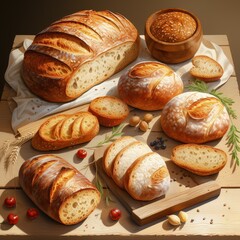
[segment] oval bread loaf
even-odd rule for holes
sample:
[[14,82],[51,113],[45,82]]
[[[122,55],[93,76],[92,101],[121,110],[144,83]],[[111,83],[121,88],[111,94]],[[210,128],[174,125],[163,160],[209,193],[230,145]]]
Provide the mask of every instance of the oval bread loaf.
[[20,168],[19,173],[19,179],[20,185],[24,191],[33,202],[44,212],[53,219],[63,224],[68,225],[76,224],[87,218],[96,208],[100,201],[100,193],[92,183],[74,167],[65,160],[55,155],[49,154],[37,156],[25,161]]
[[91,140],[98,134],[99,130],[99,124],[98,120],[95,116],[88,112],[80,112],[73,114],[60,114],[49,118],[42,124],[37,132],[34,136],[32,140],[32,146],[37,150],[43,151],[56,150],[68,147],[87,142]]
[[198,175],[204,176],[211,175],[217,173],[226,165],[227,161],[227,157],[226,153],[222,150],[217,148],[205,145],[191,144],[182,144],[177,146],[172,150],[172,154],[171,158],[174,163],[179,166],[185,169]]
[[116,97],[112,96],[101,96],[103,97],[99,97],[92,100],[89,106],[89,112],[90,112],[97,117],[100,125],[107,127],[111,127],[116,126],[120,124],[125,120],[129,113],[129,109],[126,103],[124,102],[120,99]]
[[185,143],[203,143],[221,138],[227,131],[229,127],[230,122],[228,113],[226,109],[219,99],[210,94],[206,93],[194,92],[186,92],[177,96],[172,99],[167,103],[162,111],[160,120],[162,129],[168,136],[178,141]]
[[60,20],[56,21],[36,35],[32,43],[25,53],[22,66],[22,77],[26,85],[33,93],[47,101],[56,102],[66,102],[75,99],[94,86],[104,81],[114,74],[122,69],[137,58],[139,51],[139,35],[137,29],[130,21],[120,14],[105,10],[105,11],[83,10],[64,17]]
[[183,92],[183,83],[181,79],[171,68],[164,64],[157,62],[149,61],[138,63],[131,68],[124,74],[120,78],[118,84],[118,92],[120,97],[124,102],[133,107],[143,110],[160,110],[164,107],[167,102],[175,96]]
[[168,191],[170,184],[170,177],[169,172],[166,165],[164,161],[159,154],[152,151],[146,143],[141,142],[130,136],[123,136],[113,142],[109,146],[105,151],[103,158],[103,168],[108,175],[112,178],[116,185],[125,190],[129,193],[131,197],[137,200],[143,201],[147,201],[152,200],[163,195]]

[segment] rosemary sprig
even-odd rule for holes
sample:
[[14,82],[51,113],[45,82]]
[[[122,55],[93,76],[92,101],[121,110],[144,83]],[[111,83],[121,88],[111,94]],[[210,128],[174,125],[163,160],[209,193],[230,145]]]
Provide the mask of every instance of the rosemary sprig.
[[215,89],[209,90],[207,84],[204,82],[200,80],[196,80],[191,84],[186,87],[186,88],[191,91],[196,91],[201,92],[208,93],[218,98],[222,103],[225,107],[229,115],[231,123],[231,125],[227,134],[227,141],[226,145],[232,150],[231,154],[230,154],[235,161],[238,166],[240,165],[240,160],[238,156],[238,154],[240,151],[240,132],[234,124],[232,120],[237,118],[236,112],[232,107],[233,103],[234,105],[234,100],[223,95],[223,93],[219,92]]
[[104,140],[99,142],[97,145],[97,147],[103,146],[103,145],[112,141],[117,137],[119,137],[123,135],[123,131],[122,133],[123,127],[126,125],[123,123],[121,124],[116,127],[114,127],[113,126],[112,131],[110,135],[109,134],[105,135],[105,139]]

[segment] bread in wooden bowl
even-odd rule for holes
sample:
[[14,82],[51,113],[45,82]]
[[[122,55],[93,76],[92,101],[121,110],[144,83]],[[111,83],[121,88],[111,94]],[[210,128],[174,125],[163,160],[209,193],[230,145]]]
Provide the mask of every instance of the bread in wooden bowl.
[[211,146],[195,144],[180,144],[182,145],[177,145],[174,149],[173,147],[171,158],[174,163],[180,167],[181,167],[195,174],[202,176],[206,176],[218,173],[220,171],[223,169],[227,162],[227,157],[226,153],[222,150]]
[[230,122],[228,113],[226,109],[219,99],[210,94],[206,93],[196,92],[187,92],[180,94],[169,101],[165,106],[162,111],[160,119],[161,126],[163,131],[167,135],[171,138],[184,143],[203,143],[221,138],[222,138],[229,128]]
[[42,151],[57,150],[72,146],[83,143],[88,142],[94,138],[98,134],[99,130],[99,124],[98,120],[94,115],[89,112],[79,112],[74,114],[59,114],[48,118],[39,128],[37,132],[32,139],[31,143],[33,147],[37,150]]
[[118,84],[118,90],[119,96],[124,102],[133,107],[143,110],[161,110],[167,102],[175,96],[183,92],[183,83],[180,76],[175,73],[173,69],[166,65],[155,61],[145,61],[136,64],[124,73],[120,78]]
[[125,67],[137,58],[139,51],[139,35],[137,29],[130,21],[120,14],[106,10],[102,11],[83,10],[67,16],[59,20],[54,22],[35,36],[33,42],[24,54],[24,57],[21,71],[23,80],[31,92],[47,101],[54,102],[67,102],[75,99],[94,86],[102,82]]
[[163,9],[152,14],[148,18],[145,25],[145,38],[146,44],[152,56],[156,59],[162,62],[171,64],[180,63],[190,59],[193,57],[199,48],[202,40],[202,27],[200,22],[198,18],[192,13],[188,11],[183,9],[173,8]]
[[80,172],[64,159],[58,156],[51,154],[46,154],[42,155],[39,155],[25,161],[21,166],[19,172],[19,179],[20,185],[29,198],[44,212],[53,219],[65,225],[71,225],[79,223],[88,217],[95,209],[98,205],[101,199],[100,194],[96,187],[83,175]]
[[129,109],[127,104],[119,98],[114,96],[101,96],[103,97],[98,97],[92,100],[90,103],[88,111],[90,112],[97,117],[98,120],[100,125],[107,127],[111,127],[116,126],[122,123],[127,117],[129,113]]
[[203,55],[198,55],[192,58],[192,65],[193,65],[190,70],[190,74],[195,78],[202,80],[205,82],[211,82],[219,80],[222,76],[224,72],[223,68],[222,67],[217,61],[210,57]]

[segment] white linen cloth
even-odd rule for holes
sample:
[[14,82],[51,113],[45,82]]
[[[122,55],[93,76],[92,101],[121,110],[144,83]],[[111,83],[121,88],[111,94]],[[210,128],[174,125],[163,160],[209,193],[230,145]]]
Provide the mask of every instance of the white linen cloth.
[[[17,105],[12,114],[12,128],[16,133],[18,128],[32,122],[42,118],[42,117],[57,113],[75,107],[88,103],[93,99],[99,96],[109,95],[113,95],[117,96],[117,85],[120,76],[132,66],[141,61],[157,61],[151,57],[145,43],[144,36],[141,35],[141,47],[139,57],[132,63],[120,72],[114,75],[110,78],[102,83],[94,87],[86,92],[81,96],[73,101],[66,103],[50,103],[39,98],[30,92],[21,79],[20,72],[23,59],[24,53],[17,48],[10,53],[8,66],[5,75],[5,79],[10,86],[16,91],[16,95],[13,99],[17,104]],[[206,55],[218,61],[222,66],[224,70],[224,73],[221,79],[217,82],[209,83],[209,88],[217,88],[226,82],[233,72],[233,67],[220,47],[214,43],[204,39],[196,55]],[[190,68],[193,67],[190,60],[180,64],[168,65],[171,67],[180,75],[185,85],[187,85],[192,78],[189,73]],[[24,50],[26,50],[33,40],[25,39],[23,43]]]

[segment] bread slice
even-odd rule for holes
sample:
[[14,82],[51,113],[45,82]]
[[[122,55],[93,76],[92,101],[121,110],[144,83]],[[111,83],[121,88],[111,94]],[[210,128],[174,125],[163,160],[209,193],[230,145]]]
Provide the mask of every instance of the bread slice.
[[103,167],[103,168],[107,174],[107,175],[111,177],[112,175],[112,169],[114,160],[118,153],[124,148],[133,142],[134,142],[138,141],[133,137],[129,136],[123,136],[118,139],[111,144],[110,145],[104,153],[103,160],[102,159]]
[[227,156],[225,152],[223,150],[209,146],[205,145],[191,144],[182,144],[177,146],[172,150],[172,154],[171,158],[174,163],[180,167],[184,168],[185,169],[198,175],[204,176],[211,175],[217,173],[224,167],[227,162]]
[[137,159],[128,169],[125,175],[124,180],[124,184],[125,188],[132,197],[137,200],[146,201],[152,200],[163,195],[168,191],[170,183],[170,177],[169,172],[166,166],[165,162],[159,154],[155,152],[151,152],[146,154],[145,154]]
[[224,72],[223,68],[222,67],[218,62],[211,58],[207,56],[203,55],[199,55],[194,57],[193,56],[192,62],[193,66],[190,70],[190,74],[194,77],[202,80],[206,82],[210,82],[218,80],[221,78]]
[[138,141],[130,144],[121,150],[117,155],[115,159],[113,164],[112,177],[115,182],[120,188],[124,188],[124,177],[126,172],[133,162],[139,157],[146,153],[152,152],[151,148],[146,144],[142,142]]
[[99,121],[99,124],[103,126],[110,127],[116,126],[123,122],[125,120],[129,113],[129,109],[126,103],[125,103],[120,99],[116,97],[112,96],[102,96],[104,97],[99,97],[91,101],[90,105],[89,106],[89,111],[97,117]]

